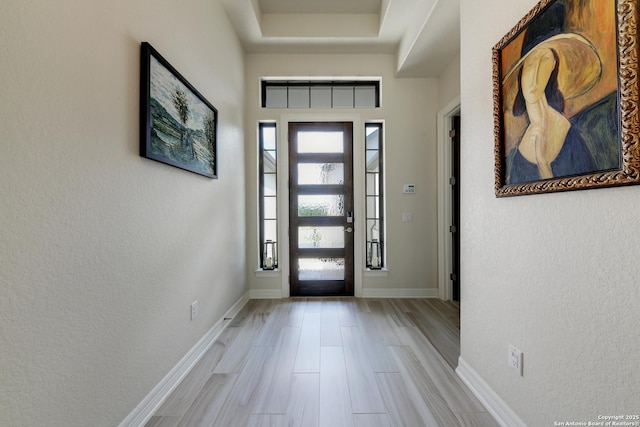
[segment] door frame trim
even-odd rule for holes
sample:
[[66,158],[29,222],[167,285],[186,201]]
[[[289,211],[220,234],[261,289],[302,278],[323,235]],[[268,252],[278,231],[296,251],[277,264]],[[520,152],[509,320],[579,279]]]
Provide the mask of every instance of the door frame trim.
[[452,153],[449,132],[451,127],[452,117],[461,112],[460,96],[458,96],[437,113],[438,154],[438,268],[438,286],[439,298],[443,300],[452,300],[452,284],[449,276],[452,269],[452,238],[449,230],[452,214],[452,191],[449,181],[452,171]]
[[[354,297],[362,297],[362,284],[364,259],[363,236],[364,227],[357,226],[365,223],[364,200],[362,196],[364,192],[364,125],[361,115],[357,114],[333,113],[300,113],[298,114],[281,114],[277,122],[278,132],[278,153],[289,153],[288,143],[289,139],[288,130],[290,122],[351,122],[353,126],[353,160],[354,230]],[[289,168],[288,161],[278,161],[278,176],[285,179],[278,179],[278,194],[287,196],[279,197],[278,205],[279,217],[278,231],[279,247],[279,270],[281,270],[281,293],[283,298],[290,297],[289,273],[290,269],[289,249],[289,191],[288,186]]]

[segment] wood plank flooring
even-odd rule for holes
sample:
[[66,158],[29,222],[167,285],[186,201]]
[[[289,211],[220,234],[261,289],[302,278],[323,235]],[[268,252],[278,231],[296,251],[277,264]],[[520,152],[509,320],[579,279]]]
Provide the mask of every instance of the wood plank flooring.
[[293,298],[281,300],[251,300],[231,322],[198,363],[147,423],[146,427],[206,426],[219,427],[388,427],[392,426],[421,427],[495,427],[499,426],[454,373],[459,353],[459,305],[432,299]]

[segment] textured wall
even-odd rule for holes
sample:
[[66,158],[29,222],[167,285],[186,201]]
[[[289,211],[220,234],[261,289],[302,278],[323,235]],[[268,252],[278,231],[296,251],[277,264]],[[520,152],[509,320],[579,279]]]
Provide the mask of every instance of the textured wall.
[[[72,1],[5,0],[0,5],[0,243],[0,426],[114,426],[120,422],[245,291],[244,168],[242,113],[244,104],[243,55],[218,1]],[[138,114],[140,41],[150,41],[219,111],[219,180],[212,180],[139,157]],[[200,317],[190,323],[190,302],[200,301]]]
[[[363,277],[363,290],[382,289],[408,289],[419,292],[428,289],[435,294],[437,287],[436,135],[437,79],[399,79],[394,77],[394,60],[392,55],[247,55],[247,135],[256,135],[256,127],[259,120],[279,120],[282,114],[359,115],[363,121],[385,120],[386,203],[387,263],[390,272],[388,277]],[[259,81],[263,76],[382,76],[380,109],[284,110],[259,108]],[[248,254],[251,288],[262,291],[281,288],[281,278],[254,277],[252,272],[257,266],[257,230],[256,184],[257,180],[257,139],[247,138],[247,208]],[[418,192],[414,195],[401,194],[404,183],[414,183]],[[413,213],[413,223],[402,223],[403,212]],[[353,174],[362,173],[362,165],[356,165]],[[364,263],[356,260],[355,265],[363,269]],[[355,194],[362,202],[365,195]]]
[[[493,193],[494,180],[491,49],[535,4],[535,0],[488,1],[462,0],[461,96],[462,106],[462,356],[529,426],[550,426],[555,421],[597,421],[597,415],[637,413],[640,407],[640,365],[636,362],[640,349],[640,289],[638,282],[640,267],[636,248],[640,245],[638,213],[640,206],[640,186],[496,199]],[[507,367],[507,350],[510,343],[524,352],[524,377],[519,377]]]
[[448,106],[452,101],[460,96],[460,56],[458,56],[446,67],[439,77],[438,82],[438,111]]

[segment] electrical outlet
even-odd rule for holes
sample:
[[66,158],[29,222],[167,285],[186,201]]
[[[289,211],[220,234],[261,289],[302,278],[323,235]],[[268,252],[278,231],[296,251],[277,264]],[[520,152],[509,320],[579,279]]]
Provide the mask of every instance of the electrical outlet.
[[199,313],[199,303],[198,301],[194,301],[191,305],[191,320],[195,320],[197,317]]
[[509,349],[508,362],[509,366],[514,369],[518,372],[520,376],[523,376],[523,353],[512,345],[509,345]]

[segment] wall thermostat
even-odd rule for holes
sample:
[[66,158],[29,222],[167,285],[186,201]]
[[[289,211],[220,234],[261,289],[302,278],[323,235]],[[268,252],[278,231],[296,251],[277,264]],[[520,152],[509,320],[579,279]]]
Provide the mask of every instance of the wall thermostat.
[[416,190],[415,188],[415,184],[403,184],[403,193],[406,194],[415,194]]

